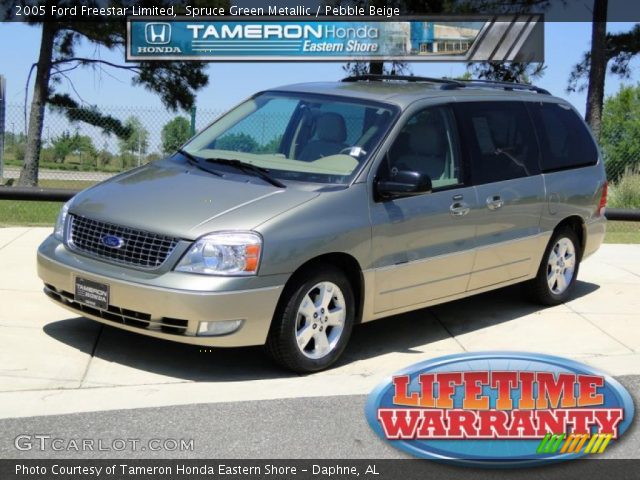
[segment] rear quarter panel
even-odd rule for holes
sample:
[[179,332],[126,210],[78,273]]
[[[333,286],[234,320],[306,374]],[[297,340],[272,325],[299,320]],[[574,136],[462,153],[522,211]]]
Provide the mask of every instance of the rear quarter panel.
[[591,255],[601,244],[605,233],[605,218],[598,215],[598,209],[604,183],[606,177],[603,164],[600,159],[598,165],[543,174],[547,196],[547,204],[542,214],[541,225],[541,230],[552,230],[564,219],[571,216],[580,216],[584,222],[586,230],[586,241],[585,256]]
[[[591,254],[597,250],[603,241],[606,228],[606,220],[598,211],[603,188],[606,181],[606,174],[601,153],[598,149],[598,162],[593,165],[552,172],[543,173],[546,197],[546,206],[543,210],[540,227],[542,231],[551,231],[563,220],[571,216],[581,217],[585,227],[585,248],[583,254],[583,258]],[[562,99],[554,98],[547,98],[544,102],[562,104],[572,109],[577,116],[582,118],[579,112],[570,104]],[[583,121],[583,125],[589,132],[593,140],[597,144],[590,132],[588,125]],[[528,100],[535,100],[530,96]]]

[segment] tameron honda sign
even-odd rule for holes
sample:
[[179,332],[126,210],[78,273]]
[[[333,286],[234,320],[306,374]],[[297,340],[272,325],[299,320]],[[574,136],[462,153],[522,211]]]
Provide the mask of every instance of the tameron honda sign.
[[231,61],[251,60],[276,61],[380,60],[423,61],[543,61],[542,20],[539,15],[524,15],[477,18],[455,21],[413,17],[396,21],[370,21],[280,20],[255,18],[250,21],[200,21],[185,17],[174,21],[163,19],[128,19],[127,60],[208,60]]

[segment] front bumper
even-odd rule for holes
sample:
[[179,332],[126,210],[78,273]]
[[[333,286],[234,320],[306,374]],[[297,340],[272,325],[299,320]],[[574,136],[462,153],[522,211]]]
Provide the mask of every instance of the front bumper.
[[[260,345],[265,343],[275,309],[286,280],[285,276],[255,277],[217,277],[171,272],[156,275],[115,266],[70,252],[61,242],[50,235],[39,248],[37,258],[38,274],[45,284],[45,293],[60,305],[76,313],[108,325],[149,336],[196,345],[228,347]],[[108,311],[74,302],[75,277],[82,278],[109,285],[110,298]],[[234,332],[223,336],[196,336],[199,321],[224,321],[243,320],[241,327]]]

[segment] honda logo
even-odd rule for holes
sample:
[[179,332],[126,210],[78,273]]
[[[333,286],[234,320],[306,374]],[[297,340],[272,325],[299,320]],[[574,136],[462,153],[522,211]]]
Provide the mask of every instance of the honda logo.
[[167,23],[148,23],[145,27],[145,39],[148,44],[160,45],[169,43],[171,38],[171,25]]

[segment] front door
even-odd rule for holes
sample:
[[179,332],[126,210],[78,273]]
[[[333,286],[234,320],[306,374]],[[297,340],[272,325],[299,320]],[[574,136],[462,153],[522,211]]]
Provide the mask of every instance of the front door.
[[371,213],[373,236],[372,240],[375,284],[374,315],[379,316],[416,308],[423,304],[465,292],[474,260],[475,216],[478,208],[475,189],[465,185],[463,166],[454,116],[450,106],[433,106],[416,111],[403,126],[377,171],[377,178],[389,178],[402,169],[429,174],[434,191],[422,195],[384,200],[372,199]]

